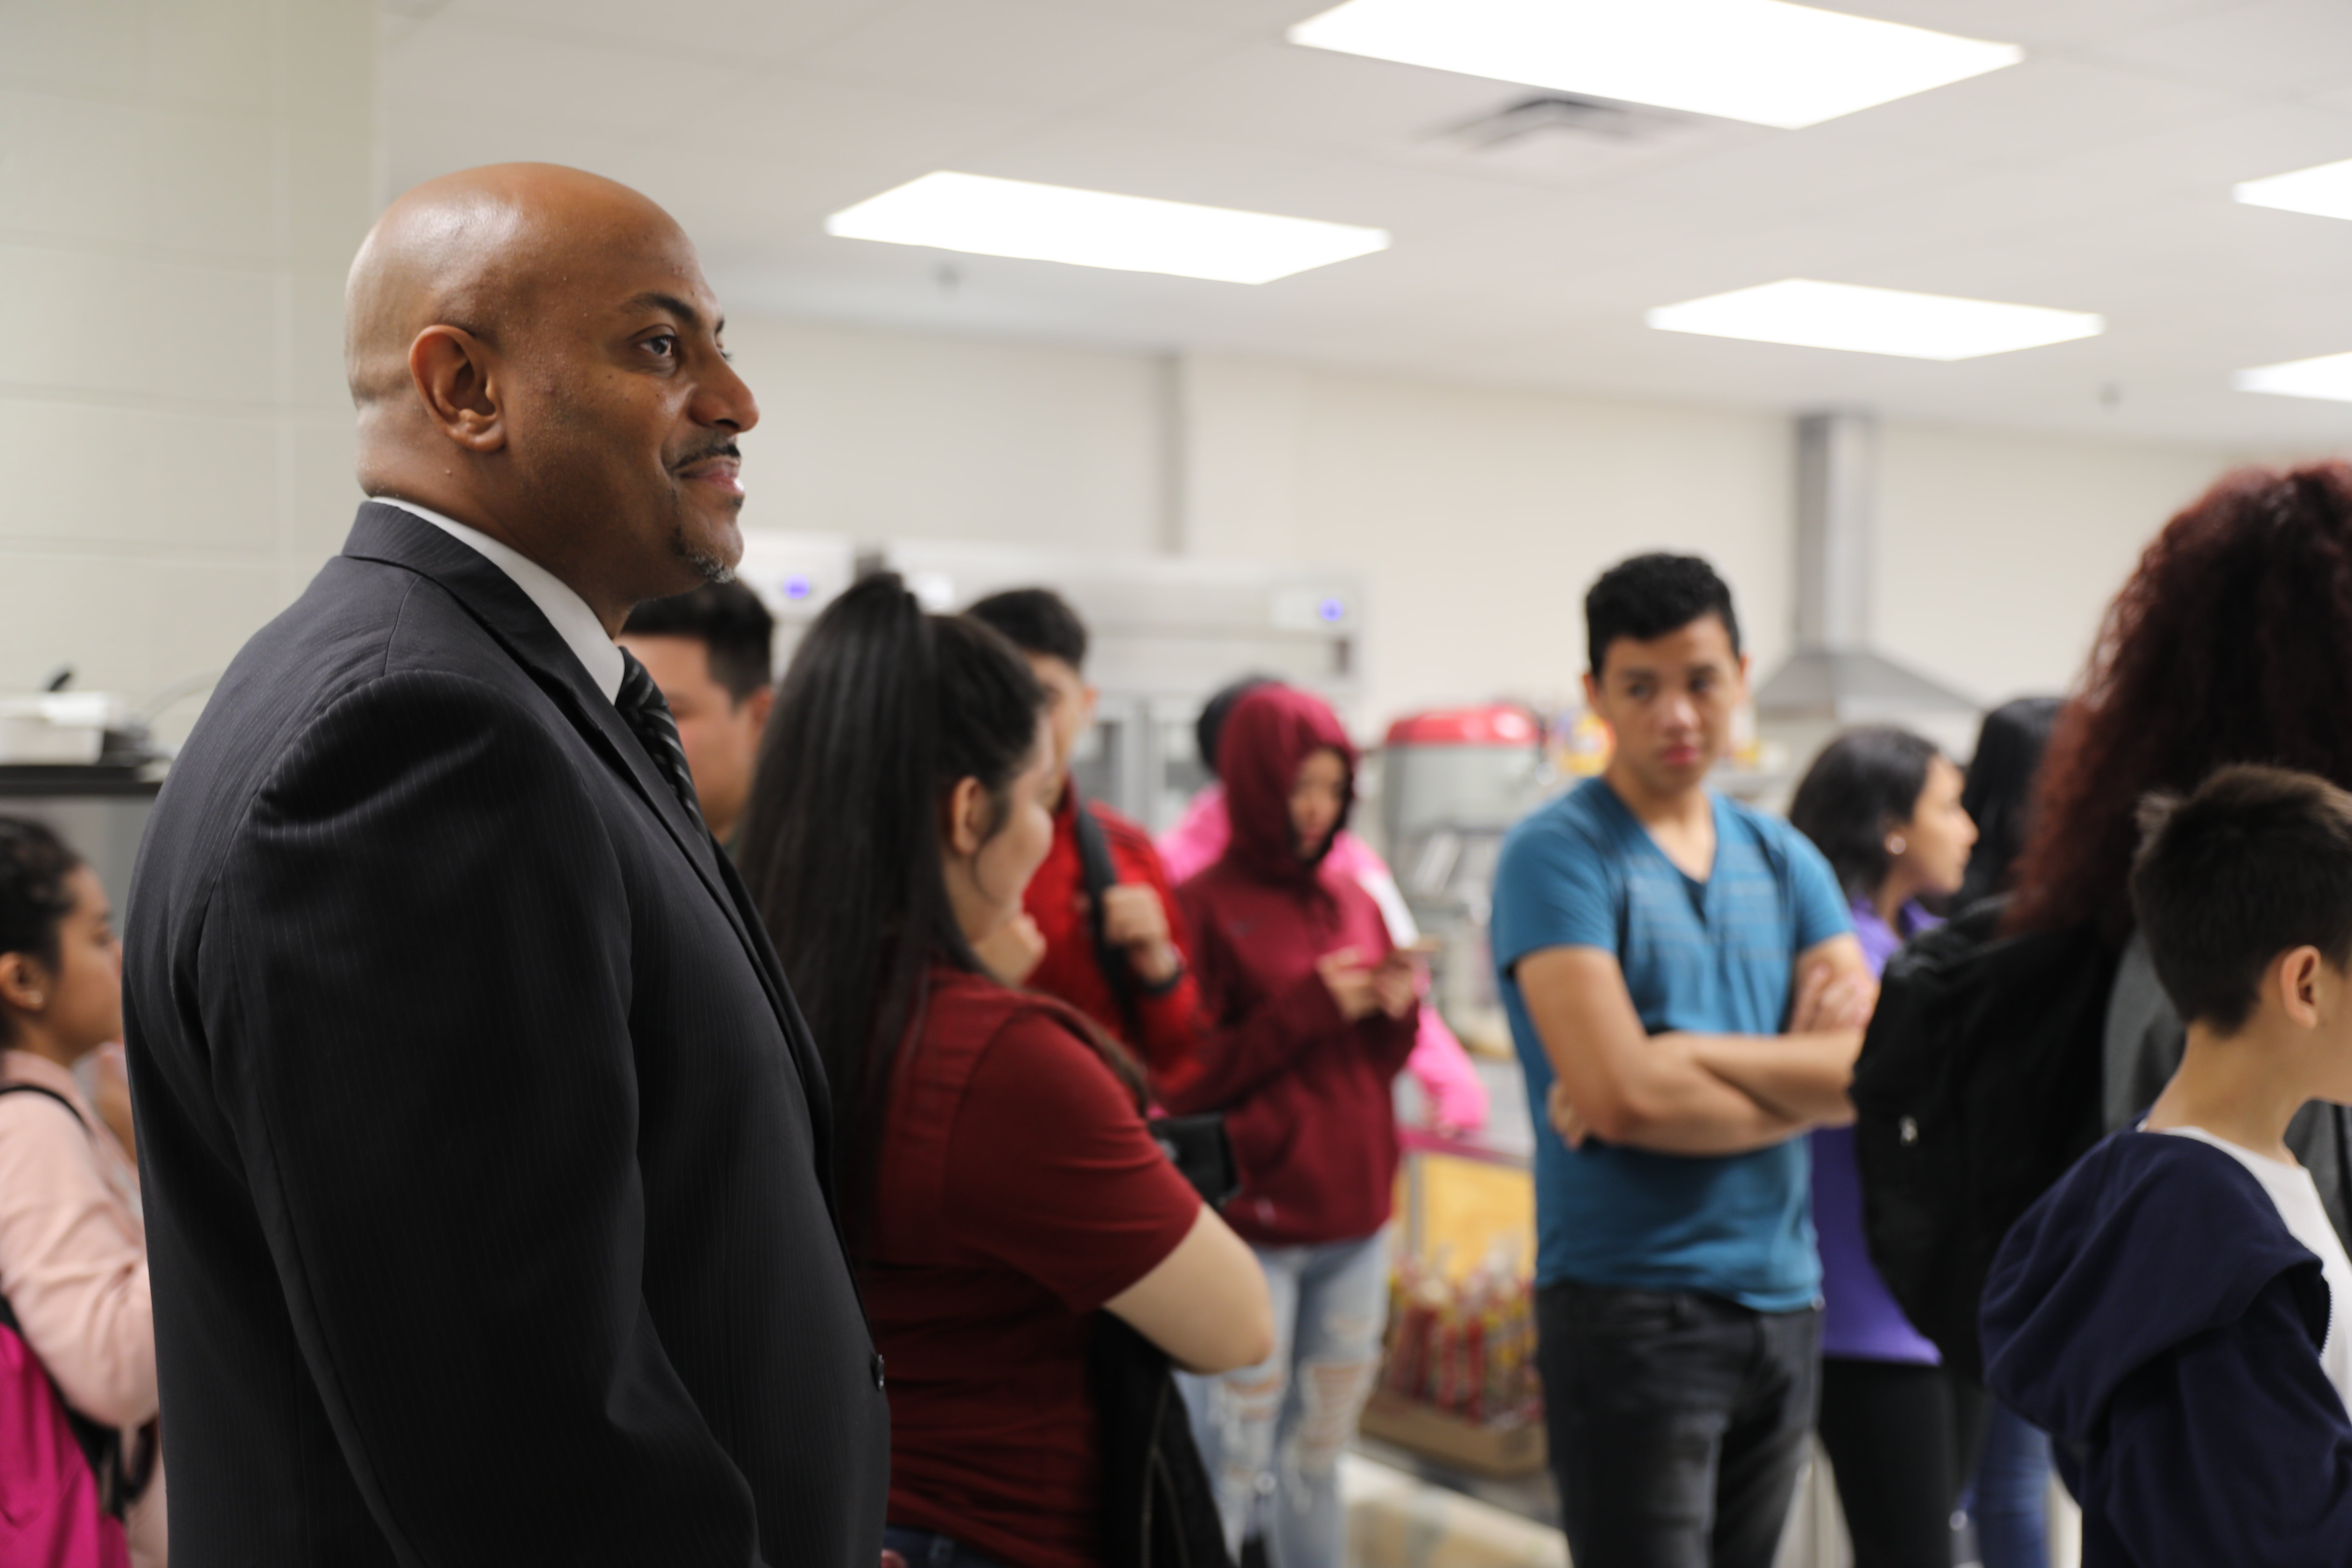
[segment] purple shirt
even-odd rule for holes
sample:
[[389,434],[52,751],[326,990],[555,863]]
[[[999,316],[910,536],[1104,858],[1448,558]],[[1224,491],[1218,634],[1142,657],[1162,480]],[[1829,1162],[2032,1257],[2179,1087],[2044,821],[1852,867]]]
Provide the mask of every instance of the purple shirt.
[[[1935,1365],[1941,1360],[1936,1347],[1912,1327],[1870,1259],[1864,1232],[1861,1193],[1853,1129],[1834,1128],[1815,1131],[1811,1137],[1813,1215],[1823,1272],[1824,1313],[1821,1352],[1826,1357]],[[1902,932],[1890,929],[1869,902],[1857,899],[1851,906],[1855,933],[1869,970],[1876,976],[1906,939],[1941,922],[1915,903],[1898,914]]]

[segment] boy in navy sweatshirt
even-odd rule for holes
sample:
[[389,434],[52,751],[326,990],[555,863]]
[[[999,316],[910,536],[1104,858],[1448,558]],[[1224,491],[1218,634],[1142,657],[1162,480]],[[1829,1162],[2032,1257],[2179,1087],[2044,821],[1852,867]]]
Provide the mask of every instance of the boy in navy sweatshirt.
[[1981,1319],[1990,1384],[2009,1405],[2060,1439],[2061,1466],[2084,1510],[2084,1567],[2352,1564],[2351,1270],[2313,1183],[2283,1142],[2287,1121],[2306,1100],[2352,1102],[2352,795],[2306,774],[2241,766],[2220,772],[2183,804],[2152,805],[2132,882],[2133,907],[2160,980],[2189,1029],[2183,1063],[2141,1124],[2102,1142],[2020,1220],[2005,1240],[1989,1281]]

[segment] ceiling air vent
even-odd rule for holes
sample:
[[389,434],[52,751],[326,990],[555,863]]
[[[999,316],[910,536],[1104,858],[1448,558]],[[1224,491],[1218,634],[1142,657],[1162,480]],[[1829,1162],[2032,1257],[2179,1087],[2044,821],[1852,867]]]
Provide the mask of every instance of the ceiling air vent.
[[1444,139],[1478,149],[1498,149],[1524,142],[1529,138],[1564,135],[1621,142],[1634,142],[1665,136],[1690,124],[1687,116],[1563,93],[1544,93],[1516,100],[1501,108],[1448,127],[1441,133]]

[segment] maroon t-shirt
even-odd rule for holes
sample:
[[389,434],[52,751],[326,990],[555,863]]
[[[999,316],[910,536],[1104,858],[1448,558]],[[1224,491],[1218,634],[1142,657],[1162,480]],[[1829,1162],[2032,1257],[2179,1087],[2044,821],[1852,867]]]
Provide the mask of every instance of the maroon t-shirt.
[[892,1425],[891,1523],[942,1532],[1011,1568],[1091,1568],[1102,1559],[1097,1426],[1085,1376],[1090,1314],[1163,1262],[1193,1226],[1201,1201],[1157,1147],[1127,1090],[1097,1056],[1063,1005],[938,965],[919,1036],[900,1065],[877,1177],[874,1243],[859,1278],[877,1345],[886,1360]]

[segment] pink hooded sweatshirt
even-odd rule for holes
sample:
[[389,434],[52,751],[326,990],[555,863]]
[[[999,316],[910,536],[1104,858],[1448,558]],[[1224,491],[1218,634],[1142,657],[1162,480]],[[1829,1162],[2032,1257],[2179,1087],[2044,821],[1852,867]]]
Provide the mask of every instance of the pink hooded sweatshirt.
[[[1430,1104],[1437,1131],[1448,1133],[1475,1133],[1485,1125],[1488,1110],[1487,1094],[1461,1044],[1433,1005],[1421,1007],[1417,1035],[1406,1066]],[[1213,783],[1195,795],[1179,823],[1158,839],[1157,846],[1170,881],[1181,884],[1220,859],[1232,837],[1232,828],[1223,785]],[[1323,865],[1364,887],[1385,910],[1396,890],[1390,869],[1360,837],[1343,828],[1335,840]]]

